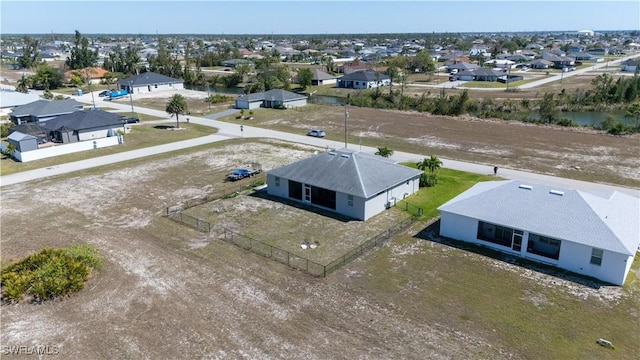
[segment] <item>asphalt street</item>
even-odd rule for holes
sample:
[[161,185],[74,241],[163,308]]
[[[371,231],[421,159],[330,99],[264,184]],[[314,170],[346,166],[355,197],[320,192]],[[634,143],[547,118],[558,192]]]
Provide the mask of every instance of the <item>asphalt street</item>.
[[[7,175],[0,177],[0,187],[27,182],[38,179],[69,173],[94,167],[106,165],[197,146],[224,140],[243,137],[260,138],[271,138],[298,143],[317,146],[321,148],[342,148],[346,145],[342,142],[265,129],[244,125],[242,132],[239,125],[215,120],[221,116],[232,114],[240,110],[229,109],[206,117],[190,116],[190,122],[217,128],[218,132],[212,135],[166,144],[73,162]],[[593,193],[607,193],[613,190],[620,191],[640,198],[640,190],[618,186],[588,182],[533,173],[512,169],[500,168],[497,175],[503,178],[519,180],[525,183],[543,183],[560,188],[581,190]],[[493,165],[478,164],[442,158],[443,167],[458,170],[482,174],[493,174]],[[394,152],[392,159],[401,162],[417,162],[432,154],[426,154],[399,152]],[[135,107],[135,112],[150,115],[170,120],[168,114],[163,111],[139,107]],[[357,144],[347,144],[347,148],[373,154],[378,150],[373,147],[361,146]],[[81,96],[74,96],[75,100],[92,105],[92,98],[90,93],[86,93]],[[126,111],[131,109],[131,104],[110,103],[109,107],[118,110]]]

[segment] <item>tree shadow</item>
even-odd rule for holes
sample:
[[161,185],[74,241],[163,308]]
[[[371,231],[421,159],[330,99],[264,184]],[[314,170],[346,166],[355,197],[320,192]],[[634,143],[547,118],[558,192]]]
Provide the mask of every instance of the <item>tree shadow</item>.
[[261,190],[255,191],[248,195],[250,196],[267,200],[277,202],[306,211],[339,221],[344,222],[356,221],[360,221],[360,220],[327,210],[311,205],[276,196],[270,195],[267,192],[265,188]]
[[152,128],[157,129],[163,130],[172,129],[176,127],[172,125],[156,125]]
[[440,221],[439,219],[423,229],[414,236],[416,238],[441,244],[454,248],[475,253],[492,259],[519,266],[523,268],[588,287],[595,289],[599,289],[604,286],[611,286],[613,285],[594,278],[579,274],[550,265],[545,264],[522,258],[483,246],[440,236],[439,234],[440,226]]

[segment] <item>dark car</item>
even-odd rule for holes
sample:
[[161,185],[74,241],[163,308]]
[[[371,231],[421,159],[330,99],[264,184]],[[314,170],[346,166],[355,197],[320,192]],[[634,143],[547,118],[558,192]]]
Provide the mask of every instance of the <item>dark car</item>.
[[122,119],[124,123],[131,124],[136,123],[140,123],[140,119],[135,117],[126,117]]
[[99,97],[104,97],[109,95],[110,91],[111,90],[105,90],[103,92],[102,90],[99,94],[98,93]]

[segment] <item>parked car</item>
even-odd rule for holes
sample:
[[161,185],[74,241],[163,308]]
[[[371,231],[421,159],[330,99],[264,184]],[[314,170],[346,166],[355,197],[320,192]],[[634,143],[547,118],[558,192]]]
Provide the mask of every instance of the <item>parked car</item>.
[[101,91],[98,95],[100,96],[98,97],[103,97],[108,96],[111,91],[112,90],[103,90],[105,91]]
[[239,168],[241,169],[236,169],[234,170],[226,176],[226,179],[230,181],[234,181],[241,180],[241,179],[251,177],[260,173],[262,171],[259,169],[251,169]]
[[131,124],[136,123],[140,123],[140,119],[135,117],[126,117],[122,119],[124,123]]
[[310,130],[307,134],[308,136],[319,137],[325,137],[325,133],[323,130],[317,129],[313,129],[315,130]]

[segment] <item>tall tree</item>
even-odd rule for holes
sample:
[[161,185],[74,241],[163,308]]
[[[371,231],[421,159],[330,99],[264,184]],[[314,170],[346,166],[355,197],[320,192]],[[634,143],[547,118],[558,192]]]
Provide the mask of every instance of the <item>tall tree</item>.
[[308,68],[302,68],[297,70],[297,81],[300,86],[302,86],[302,90],[306,90],[308,86],[312,84],[313,75],[312,71]]
[[629,118],[635,118],[635,124],[634,129],[635,133],[640,131],[640,103],[634,103],[628,107],[626,111],[625,116]]
[[172,116],[176,117],[177,128],[180,128],[179,121],[179,115],[187,114],[188,110],[188,106],[185,97],[180,94],[174,94],[169,100],[166,106],[166,112]]
[[441,168],[443,164],[441,160],[436,157],[433,155],[429,158],[425,158],[420,162],[415,165],[421,170],[427,172],[420,177],[420,186],[432,186],[437,184],[437,171]]
[[69,57],[65,62],[67,67],[72,70],[81,69],[94,66],[97,60],[97,52],[98,51],[94,52],[89,49],[89,42],[87,38],[81,35],[81,33],[77,30],[75,31],[74,46]]
[[17,63],[23,68],[31,68],[38,63],[40,59],[39,44],[39,40],[28,37],[24,37],[23,40],[23,48],[21,56],[17,58]]

